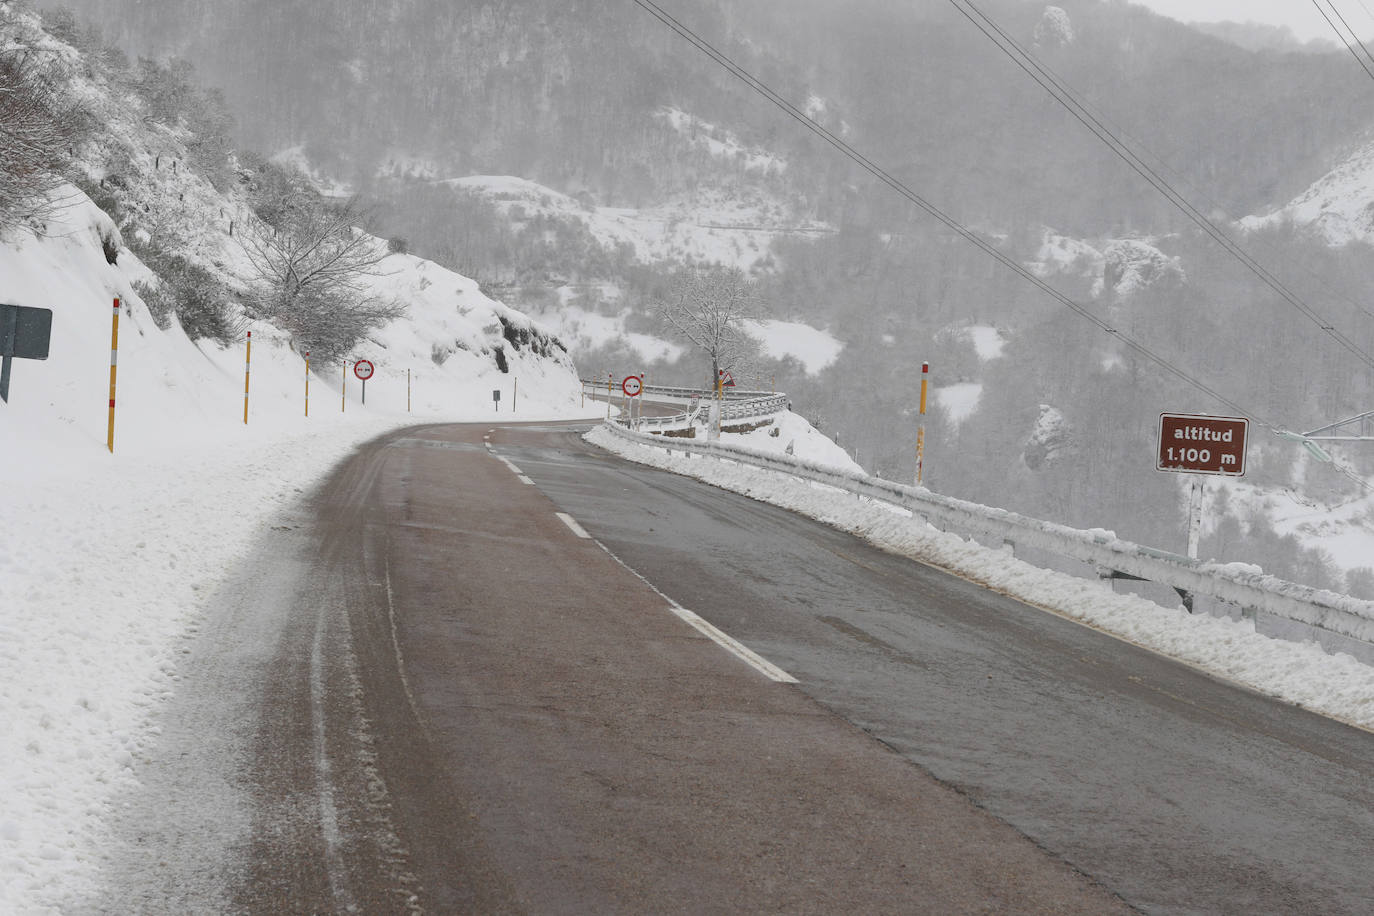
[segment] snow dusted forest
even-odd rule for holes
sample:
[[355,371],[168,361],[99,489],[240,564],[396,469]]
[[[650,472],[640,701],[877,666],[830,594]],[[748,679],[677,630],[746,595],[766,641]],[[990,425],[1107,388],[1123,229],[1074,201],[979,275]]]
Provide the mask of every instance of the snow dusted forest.
[[[840,442],[871,474],[912,479],[920,362],[931,362],[935,389],[926,423],[925,482],[939,492],[1181,551],[1184,480],[1154,470],[1154,438],[1161,411],[1230,414],[1233,409],[1119,341],[1126,335],[1257,420],[1247,477],[1210,488],[1202,556],[1255,563],[1282,577],[1374,598],[1374,576],[1356,534],[1374,525],[1363,479],[1374,473],[1372,444],[1337,446],[1328,465],[1261,425],[1303,432],[1372,409],[1374,238],[1371,86],[1342,49],[1299,50],[1244,31],[1196,30],[1118,0],[990,0],[980,8],[1067,84],[1168,183],[1282,283],[1283,296],[1130,169],[945,0],[850,0],[843,2],[680,0],[673,15],[821,125],[1115,330],[1106,334],[896,195],[632,3],[496,0],[484,3],[269,0],[71,0],[44,8],[46,26],[141,86],[155,116],[193,131],[192,153],[213,183],[237,181],[228,155],[284,182],[296,166],[320,189],[355,195],[374,212],[376,235],[479,281],[483,291],[556,327],[583,375],[647,370],[655,380],[699,383],[707,370],[654,320],[651,306],[683,261],[717,261],[750,271],[772,312],[757,356],[735,374],[790,393],[798,411]],[[778,344],[786,327],[823,337],[819,348]]]

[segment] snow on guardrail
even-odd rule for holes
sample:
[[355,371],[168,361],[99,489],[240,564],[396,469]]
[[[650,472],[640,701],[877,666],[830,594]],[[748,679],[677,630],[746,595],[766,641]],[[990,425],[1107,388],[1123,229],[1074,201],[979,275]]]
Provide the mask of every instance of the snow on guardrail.
[[[784,393],[726,389],[721,411],[721,421],[739,420],[776,415],[788,409],[790,399]],[[711,399],[714,393],[708,390],[682,387],[643,385],[641,397],[652,396],[654,400],[690,404],[693,399],[699,399],[703,404]],[[694,417],[686,412],[669,416],[635,418],[638,429],[681,429],[691,424]],[[611,385],[588,379],[581,379],[585,393],[605,395],[608,391],[613,396],[618,389]]]
[[1368,663],[1374,663],[1374,603],[1268,576],[1248,564],[1204,562],[1122,540],[1107,531],[1077,529],[950,497],[871,476],[845,473],[787,456],[734,446],[680,439],[667,440],[605,424],[615,436],[637,444],[743,463],[902,507],[935,527],[961,534],[993,539],[1014,549],[1032,548],[1087,564],[1097,569],[1114,571],[1234,605],[1255,622],[1257,630],[1286,639],[1315,640],[1328,650],[1348,652]]

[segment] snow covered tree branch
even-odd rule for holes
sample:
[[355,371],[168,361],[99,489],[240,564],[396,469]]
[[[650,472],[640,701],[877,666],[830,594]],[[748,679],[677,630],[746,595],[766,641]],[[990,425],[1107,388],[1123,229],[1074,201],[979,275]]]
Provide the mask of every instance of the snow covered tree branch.
[[62,172],[69,160],[69,149],[78,138],[82,119],[72,105],[52,83],[43,77],[26,50],[0,52],[0,233],[43,217],[57,204],[53,196],[63,181]]
[[756,341],[744,330],[743,323],[763,317],[767,312],[754,284],[737,268],[715,267],[686,267],[674,274],[668,295],[653,306],[653,310],[670,329],[707,355],[711,362],[710,386],[714,387],[721,371],[737,369],[741,361],[756,349]]
[[263,313],[274,319],[318,359],[331,360],[344,356],[363,335],[404,313],[404,305],[376,300],[368,295],[364,279],[377,275],[379,264],[389,255],[385,246],[356,226],[365,216],[352,201],[334,208],[313,197],[299,194],[276,209],[273,224],[254,222],[240,236],[241,245],[256,275],[257,305]]

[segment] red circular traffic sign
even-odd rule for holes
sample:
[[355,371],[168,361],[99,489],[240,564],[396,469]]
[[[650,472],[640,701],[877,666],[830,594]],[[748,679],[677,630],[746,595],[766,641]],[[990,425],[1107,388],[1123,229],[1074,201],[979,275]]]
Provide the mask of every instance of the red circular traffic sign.
[[622,383],[622,389],[625,394],[630,397],[634,397],[640,395],[642,388],[642,377],[632,375],[626,377]]
[[365,359],[356,361],[354,371],[356,376],[361,380],[366,381],[374,374],[374,364]]

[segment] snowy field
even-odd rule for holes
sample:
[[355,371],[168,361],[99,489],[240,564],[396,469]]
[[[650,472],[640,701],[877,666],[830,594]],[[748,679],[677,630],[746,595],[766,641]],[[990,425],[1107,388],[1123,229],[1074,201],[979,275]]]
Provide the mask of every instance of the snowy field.
[[[277,513],[293,505],[358,444],[390,429],[416,422],[492,418],[491,412],[432,416],[365,410],[352,402],[346,415],[334,399],[307,423],[283,417],[246,428],[212,431],[167,424],[158,448],[133,446],[110,455],[97,441],[82,450],[34,448],[0,493],[0,608],[0,707],[6,727],[0,741],[0,784],[6,801],[0,815],[0,913],[56,913],[58,902],[90,890],[114,796],[137,785],[139,768],[158,743],[158,710],[175,690],[211,596]],[[12,440],[6,437],[3,452],[11,469]]]
[[[628,442],[599,427],[587,435],[589,441],[632,460],[696,478],[798,512],[857,535],[882,548],[939,567],[1013,597],[1278,698],[1366,729],[1374,728],[1374,669],[1344,654],[1330,655],[1314,644],[1293,643],[1258,635],[1250,622],[1189,614],[1181,608],[1166,608],[1134,595],[1114,593],[1109,584],[1037,568],[1008,555],[915,521],[908,511],[758,468],[699,457],[668,456],[663,449]],[[801,455],[797,457],[824,462],[825,457]],[[751,448],[761,448],[761,440],[747,443]]]

